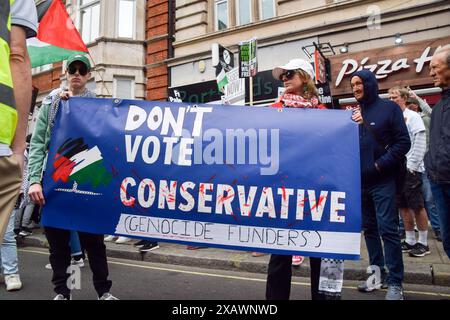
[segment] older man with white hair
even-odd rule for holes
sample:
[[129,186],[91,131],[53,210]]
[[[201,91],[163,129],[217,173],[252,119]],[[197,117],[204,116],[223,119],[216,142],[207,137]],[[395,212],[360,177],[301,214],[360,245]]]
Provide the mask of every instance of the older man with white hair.
[[436,51],[430,63],[430,75],[433,79],[435,86],[443,88],[442,98],[433,108],[431,116],[430,131],[430,139],[429,150],[425,158],[425,163],[430,181],[432,191],[440,218],[441,228],[441,235],[443,242],[444,250],[450,259],[450,87],[450,43],[436,50]]

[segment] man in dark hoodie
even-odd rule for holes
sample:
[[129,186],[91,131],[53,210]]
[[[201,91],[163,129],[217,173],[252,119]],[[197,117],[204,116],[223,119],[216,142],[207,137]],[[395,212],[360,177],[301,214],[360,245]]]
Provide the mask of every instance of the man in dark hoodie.
[[[358,291],[369,292],[387,285],[386,300],[403,300],[403,294],[402,284],[403,278],[403,263],[400,237],[398,233],[399,221],[398,211],[395,200],[396,188],[395,180],[398,172],[411,145],[409,136],[402,112],[399,106],[395,103],[386,99],[381,99],[378,95],[378,83],[373,73],[367,70],[362,70],[353,74],[351,78],[351,85],[353,93],[361,108],[361,113],[355,113],[353,118],[360,123],[360,143],[362,194],[362,225],[371,266],[379,267],[381,276],[373,281],[371,276],[365,283],[358,286]],[[387,275],[385,269],[385,261],[389,271]],[[384,250],[381,242],[380,235],[383,241]]]

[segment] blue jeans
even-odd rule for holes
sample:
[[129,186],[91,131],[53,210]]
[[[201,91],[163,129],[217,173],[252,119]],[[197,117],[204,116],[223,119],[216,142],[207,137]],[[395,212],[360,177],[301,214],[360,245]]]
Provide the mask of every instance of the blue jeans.
[[403,234],[405,232],[403,220],[401,215],[400,214],[399,212],[399,231],[398,229],[399,234]]
[[[399,226],[398,210],[396,206],[396,201],[395,197],[396,193],[395,180],[362,189],[362,229],[364,232],[365,240],[371,265],[375,265],[379,267],[382,273],[385,271],[385,261],[389,272],[386,282],[390,285],[401,285],[403,280],[404,270],[400,237],[398,232]],[[383,240],[384,248],[384,254],[381,240]]]
[[439,216],[434,199],[431,189],[430,182],[427,176],[428,175],[425,171],[422,175],[422,183],[423,181],[422,188],[425,206],[431,225],[434,231],[440,231],[440,221]]
[[18,274],[18,260],[17,247],[16,240],[14,236],[14,226],[15,216],[17,209],[14,209],[10,217],[6,230],[3,241],[0,247],[0,256],[1,266],[3,270],[4,275],[14,274]]
[[75,256],[80,255],[82,254],[82,250],[79,238],[78,232],[76,231],[71,230],[70,233],[70,240],[71,256]]
[[441,235],[444,249],[448,257],[450,258],[450,185],[438,184],[430,181],[431,188],[436,205],[439,216],[440,217]]

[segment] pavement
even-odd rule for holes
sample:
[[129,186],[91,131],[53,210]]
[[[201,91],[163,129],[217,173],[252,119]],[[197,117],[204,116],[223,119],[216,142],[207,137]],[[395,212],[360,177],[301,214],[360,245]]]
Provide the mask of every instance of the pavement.
[[[185,245],[159,242],[160,248],[146,253],[141,253],[132,245],[139,240],[134,239],[124,244],[117,244],[113,242],[105,242],[108,257],[177,265],[215,269],[266,274],[270,255],[258,257],[253,257],[250,252],[212,248],[205,248],[194,250],[187,250]],[[421,258],[410,257],[407,253],[403,253],[404,263],[404,283],[443,286],[450,287],[450,261],[443,250],[442,243],[434,239],[432,230],[429,234],[428,244],[432,253]],[[365,280],[368,275],[366,270],[369,265],[368,256],[363,236],[361,236],[361,257],[359,261],[345,261],[344,280]],[[36,247],[45,248],[49,246],[41,229],[33,229],[33,234],[24,238],[19,236],[17,244],[21,247]],[[309,277],[309,263],[307,258],[299,267],[293,268],[293,276]]]

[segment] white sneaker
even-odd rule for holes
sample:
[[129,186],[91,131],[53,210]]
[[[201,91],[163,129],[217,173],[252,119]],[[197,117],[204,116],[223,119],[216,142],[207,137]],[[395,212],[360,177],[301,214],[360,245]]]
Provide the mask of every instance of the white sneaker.
[[123,244],[128,242],[131,241],[131,238],[121,236],[114,242],[117,244]]
[[104,293],[100,298],[99,296],[98,300],[119,300],[119,299],[115,297],[111,294],[108,292],[109,293]]
[[7,291],[13,291],[20,290],[22,287],[22,282],[21,282],[19,274],[9,274],[11,275],[6,275],[4,276],[6,288]]
[[[59,294],[58,295],[57,294],[53,300],[69,300],[63,296],[65,295]],[[70,301],[71,299],[71,295],[69,299]]]
[[45,269],[52,270],[52,267],[50,263],[49,263],[45,265]]
[[112,241],[117,237],[113,235],[109,235],[105,237],[104,240],[106,242],[110,242]]
[[81,258],[78,260],[76,260],[72,258],[71,263],[71,265],[75,265],[79,267],[80,267],[80,268],[85,266],[83,258]]

